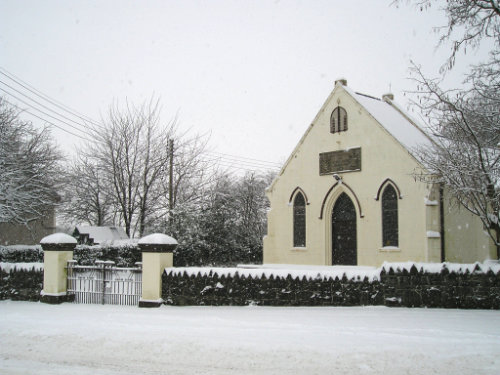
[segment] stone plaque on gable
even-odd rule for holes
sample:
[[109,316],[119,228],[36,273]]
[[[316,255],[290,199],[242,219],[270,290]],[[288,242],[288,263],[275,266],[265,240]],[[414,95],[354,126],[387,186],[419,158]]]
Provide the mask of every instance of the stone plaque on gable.
[[322,153],[320,153],[319,158],[319,163],[320,175],[324,175],[343,172],[360,171],[361,169],[361,148],[355,148],[351,149]]

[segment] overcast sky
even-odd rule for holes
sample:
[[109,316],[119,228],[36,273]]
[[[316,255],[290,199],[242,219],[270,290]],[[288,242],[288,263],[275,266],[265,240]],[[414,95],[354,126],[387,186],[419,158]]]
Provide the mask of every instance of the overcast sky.
[[[13,88],[31,97],[37,98],[1,73],[9,72],[50,97],[98,121],[112,102],[126,100],[139,104],[155,95],[161,99],[163,122],[167,123],[178,113],[181,126],[197,133],[211,133],[210,146],[213,152],[282,163],[289,155],[333,88],[335,79],[345,77],[353,90],[377,96],[392,91],[397,102],[406,106],[404,91],[414,87],[407,78],[411,58],[421,65],[428,74],[435,76],[450,51],[445,48],[436,50],[437,38],[431,27],[446,24],[446,19],[436,8],[423,13],[409,6],[391,7],[392,0],[258,1],[105,1],[44,1],[0,0],[0,69],[0,88],[9,101],[16,102],[14,95],[36,106]],[[55,128],[54,135],[68,153],[80,139]],[[450,84],[459,86],[461,66],[478,59],[477,53],[460,60]],[[32,108],[30,111],[47,120],[56,121]],[[81,135],[60,121],[59,126]],[[42,124],[42,120],[31,117],[35,123]],[[31,108],[21,103],[21,108]]]

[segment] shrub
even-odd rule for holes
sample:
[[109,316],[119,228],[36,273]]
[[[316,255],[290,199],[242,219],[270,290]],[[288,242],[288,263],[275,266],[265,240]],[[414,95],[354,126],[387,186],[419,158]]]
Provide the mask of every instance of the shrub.
[[40,245],[29,246],[27,245],[15,245],[11,246],[0,246],[0,262],[16,263],[29,262],[43,262],[43,251]]
[[[134,243],[130,244],[108,245],[97,245],[93,246],[81,245],[76,246],[74,253],[74,258],[80,265],[93,265],[96,260],[110,260],[115,262],[117,266],[124,267],[132,267],[137,262],[141,261],[141,253],[137,244]],[[0,262],[14,263],[35,262],[43,263],[43,251],[40,245],[32,246],[20,245],[14,246],[4,246],[0,247]]]

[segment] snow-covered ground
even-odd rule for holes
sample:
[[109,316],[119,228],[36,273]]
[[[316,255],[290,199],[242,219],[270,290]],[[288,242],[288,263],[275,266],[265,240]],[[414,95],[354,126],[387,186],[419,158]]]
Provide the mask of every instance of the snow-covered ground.
[[0,305],[0,374],[68,374],[125,375],[150,374],[367,374],[498,374],[500,367],[500,313],[496,311],[474,310],[414,309],[378,307],[180,307],[166,306],[156,309],[140,309],[135,307],[65,304],[53,306],[39,303],[2,301]]

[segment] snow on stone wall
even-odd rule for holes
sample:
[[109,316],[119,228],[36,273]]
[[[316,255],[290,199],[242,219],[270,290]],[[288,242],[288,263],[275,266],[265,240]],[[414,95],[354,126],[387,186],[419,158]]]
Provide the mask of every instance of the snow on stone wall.
[[[483,263],[461,264],[441,263],[437,264],[417,263],[385,263],[380,268],[364,267],[319,267],[284,265],[244,266],[232,268],[200,268],[196,267],[166,268],[163,277],[163,298],[167,304],[180,305],[269,305],[292,306],[339,306],[376,305],[418,307],[469,308],[500,309],[500,262],[492,261]],[[43,263],[35,262],[13,263],[0,262],[0,299],[38,300],[43,280]]]
[[385,263],[381,268],[347,267],[310,267],[276,266],[225,268],[166,268],[164,273],[162,297],[167,304],[178,305],[263,305],[286,306],[340,306],[373,305],[416,307],[467,308],[500,309],[500,264],[496,262],[469,264],[429,264],[408,262],[406,263]]
[[345,276],[349,280],[358,280],[379,281],[382,273],[397,272],[409,272],[413,269],[420,273],[440,273],[446,270],[450,272],[459,273],[473,272],[486,273],[491,270],[495,274],[500,273],[500,263],[497,261],[489,261],[491,262],[467,264],[449,263],[427,263],[409,262],[393,263],[385,262],[380,268],[357,266],[311,266],[289,265],[241,265],[237,267],[174,267],[166,268],[165,272],[170,275],[180,276],[184,274],[188,276],[198,275],[202,276],[215,275],[229,277],[233,277],[237,274],[240,276],[256,278],[285,278],[290,277],[294,279],[301,279],[306,278],[307,280],[318,279],[341,279]]
[[6,272],[10,272],[12,270],[31,270],[33,269],[37,271],[43,271],[43,268],[44,264],[39,262],[24,262],[16,263],[0,262],[0,269],[1,269]]

